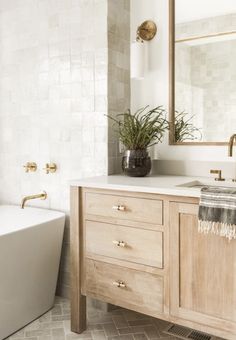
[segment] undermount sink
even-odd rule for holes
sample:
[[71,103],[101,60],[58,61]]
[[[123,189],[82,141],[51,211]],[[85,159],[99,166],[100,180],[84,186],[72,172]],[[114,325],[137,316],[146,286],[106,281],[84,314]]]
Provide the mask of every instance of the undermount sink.
[[188,188],[193,188],[200,189],[205,186],[223,187],[236,188],[236,183],[231,181],[214,181],[208,180],[210,181],[205,180],[201,181],[197,180],[195,181],[193,181],[185,183],[178,185],[177,186],[177,187]]

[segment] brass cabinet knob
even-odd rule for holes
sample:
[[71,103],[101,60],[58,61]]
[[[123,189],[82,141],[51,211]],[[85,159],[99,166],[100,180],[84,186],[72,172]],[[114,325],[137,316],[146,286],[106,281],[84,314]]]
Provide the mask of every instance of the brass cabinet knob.
[[45,169],[44,167],[43,170],[47,173],[45,174],[54,173],[57,171],[57,165],[54,163],[46,163]]
[[125,209],[125,206],[121,205],[116,205],[111,208],[114,210],[121,211],[125,211],[126,207]]
[[113,244],[119,247],[126,247],[126,243],[122,241],[119,241],[116,240],[112,241]]
[[122,281],[116,281],[112,283],[114,284],[113,285],[119,288],[126,288],[126,284]]
[[27,173],[30,172],[35,172],[37,169],[37,164],[34,162],[27,162],[23,167]]

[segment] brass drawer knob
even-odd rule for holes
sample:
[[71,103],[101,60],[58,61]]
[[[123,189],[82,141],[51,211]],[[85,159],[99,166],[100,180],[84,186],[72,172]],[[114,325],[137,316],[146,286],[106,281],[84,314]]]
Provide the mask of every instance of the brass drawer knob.
[[126,288],[126,284],[122,281],[116,281],[112,283],[114,284],[113,285],[119,288]]
[[126,247],[126,243],[122,241],[119,241],[115,240],[113,241],[112,241],[114,245],[118,246],[119,247]]
[[111,208],[114,210],[121,211],[125,211],[125,206],[121,205],[116,205]]

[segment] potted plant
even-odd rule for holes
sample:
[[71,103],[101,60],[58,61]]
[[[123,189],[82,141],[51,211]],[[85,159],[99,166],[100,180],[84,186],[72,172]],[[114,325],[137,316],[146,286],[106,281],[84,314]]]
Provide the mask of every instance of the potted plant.
[[166,119],[166,113],[162,106],[159,106],[150,110],[147,105],[145,108],[140,109],[133,114],[129,109],[126,113],[119,114],[116,119],[108,115],[108,117],[114,121],[116,126],[116,131],[122,144],[123,144],[126,149],[122,161],[122,169],[126,175],[136,177],[143,177],[150,173],[151,167],[151,159],[148,153],[148,147],[155,145],[162,141],[165,133],[169,126],[168,122]]

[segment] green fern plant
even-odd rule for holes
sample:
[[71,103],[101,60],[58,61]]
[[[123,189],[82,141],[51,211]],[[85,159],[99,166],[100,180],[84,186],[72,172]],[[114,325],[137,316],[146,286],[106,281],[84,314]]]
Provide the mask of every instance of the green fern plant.
[[108,115],[109,118],[114,121],[115,130],[119,137],[123,145],[129,150],[145,150],[146,148],[159,143],[162,142],[165,133],[169,128],[169,124],[166,118],[166,113],[162,106],[159,106],[150,110],[146,110],[150,107],[148,106],[140,109],[133,114],[132,114],[130,110],[124,113],[117,115],[116,118]]
[[199,128],[195,127],[192,122],[191,122],[194,117],[194,115],[190,116],[190,118],[188,113],[184,111],[180,112],[179,111],[175,111],[175,142],[183,142],[187,140],[191,140],[191,141],[195,140],[199,140],[199,142],[202,138],[202,134]]

